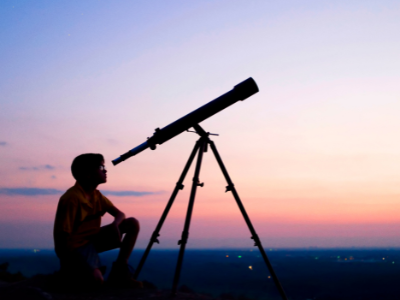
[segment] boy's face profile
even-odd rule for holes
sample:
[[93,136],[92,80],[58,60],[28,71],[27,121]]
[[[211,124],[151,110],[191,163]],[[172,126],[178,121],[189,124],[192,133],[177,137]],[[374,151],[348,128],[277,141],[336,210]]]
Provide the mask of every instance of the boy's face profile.
[[107,171],[104,164],[104,162],[103,160],[99,166],[98,166],[93,174],[94,176],[94,181],[99,184],[106,183],[107,179]]
[[87,180],[92,184],[96,185],[104,183],[106,183],[107,179],[107,174],[106,176],[107,171],[104,164],[104,161],[103,161],[95,168],[90,170],[87,174]]

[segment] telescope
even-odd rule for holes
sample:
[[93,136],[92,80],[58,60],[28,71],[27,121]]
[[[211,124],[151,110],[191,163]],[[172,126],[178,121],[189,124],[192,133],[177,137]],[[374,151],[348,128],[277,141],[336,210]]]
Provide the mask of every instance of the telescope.
[[235,86],[232,90],[213,100],[183,117],[161,129],[157,127],[152,137],[148,138],[148,140],[138,146],[123,154],[118,158],[112,161],[113,165],[116,165],[129,158],[143,151],[148,148],[155,150],[157,144],[160,145],[179,134],[198,124],[208,118],[240,100],[242,101],[246,99],[259,91],[256,83],[251,77]]
[[165,142],[192,127],[200,137],[193,149],[160,219],[151,237],[148,245],[139,263],[133,276],[136,280],[140,272],[154,243],[159,243],[159,233],[177,195],[179,191],[184,188],[183,182],[196,156],[197,156],[196,164],[184,226],[181,237],[178,243],[180,247],[172,288],[171,296],[175,296],[177,292],[184,254],[189,235],[189,231],[196,193],[197,187],[203,187],[205,183],[200,183],[200,172],[203,156],[209,145],[225,178],[227,183],[226,192],[231,192],[242,214],[251,234],[251,239],[255,240],[253,245],[258,247],[279,292],[283,300],[287,300],[285,293],[279,281],[267,256],[259,238],[242,203],[237,191],[230,177],[213,141],[209,137],[210,133],[206,132],[199,124],[201,122],[240,100],[244,100],[259,91],[255,82],[251,77],[237,85],[231,90],[223,95],[161,129],[157,128],[152,137],[148,138],[149,139],[111,162],[115,165],[143,151],[148,148],[155,150],[157,144],[160,145]]

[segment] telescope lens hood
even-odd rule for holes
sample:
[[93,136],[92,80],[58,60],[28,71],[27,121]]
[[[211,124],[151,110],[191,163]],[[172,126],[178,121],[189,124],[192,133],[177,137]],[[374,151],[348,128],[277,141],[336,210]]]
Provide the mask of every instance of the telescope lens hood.
[[244,100],[249,97],[258,92],[259,90],[257,85],[253,78],[250,77],[244,81],[235,86],[234,87],[235,94],[237,95],[239,100]]

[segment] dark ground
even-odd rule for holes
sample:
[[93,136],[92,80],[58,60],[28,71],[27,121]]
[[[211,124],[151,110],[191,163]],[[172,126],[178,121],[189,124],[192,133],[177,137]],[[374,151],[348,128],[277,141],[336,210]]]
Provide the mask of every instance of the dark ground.
[[[299,250],[279,250],[268,249],[267,253],[278,277],[290,300],[304,299],[327,300],[339,299],[366,300],[373,299],[385,300],[400,299],[400,249],[339,249],[321,250],[317,249]],[[239,300],[252,299],[256,300],[273,299],[280,299],[266,266],[256,248],[243,250],[232,249],[222,250],[188,250],[185,255],[180,284],[186,286],[179,295],[177,299],[212,299]],[[130,290],[122,290],[106,288],[96,292],[70,293],[57,291],[45,280],[46,276],[37,276],[6,287],[0,288],[1,300],[7,294],[28,292],[32,295],[40,293],[36,288],[48,293],[53,299],[127,299],[168,298],[175,269],[177,251],[169,250],[153,250],[138,279],[152,282],[158,289]],[[38,274],[52,274],[58,267],[58,262],[52,251],[41,251],[35,253],[31,250],[0,250],[0,264],[9,261],[9,271],[14,274],[19,271],[28,277]],[[103,263],[109,268],[116,255],[115,251],[101,255]],[[137,251],[132,258],[132,265],[136,266],[143,251]]]
[[[170,291],[161,291],[154,289],[145,288],[141,289],[121,289],[108,287],[106,286],[95,289],[82,290],[70,289],[70,290],[63,288],[64,289],[55,288],[54,285],[50,285],[49,282],[52,281],[49,277],[40,275],[26,280],[13,283],[8,283],[0,281],[0,299],[5,300],[90,300],[88,299],[95,300],[144,300],[148,299],[155,300],[170,300]],[[177,300],[212,300],[212,296],[200,295],[193,293],[178,292],[175,298]]]

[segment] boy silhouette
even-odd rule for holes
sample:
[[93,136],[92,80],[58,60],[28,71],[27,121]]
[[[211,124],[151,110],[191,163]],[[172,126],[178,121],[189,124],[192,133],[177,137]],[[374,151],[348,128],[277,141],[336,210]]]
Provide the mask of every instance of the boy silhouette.
[[[112,267],[108,280],[112,284],[127,287],[142,287],[141,282],[134,280],[132,272],[133,268],[127,263],[133,249],[139,232],[139,222],[134,218],[128,218],[105,197],[97,190],[97,186],[107,182],[107,171],[104,165],[104,157],[100,154],[87,153],[77,156],[73,161],[71,168],[72,174],[76,181],[75,185],[69,189],[60,198],[57,209],[54,226],[54,235],[55,251],[60,260],[61,272],[71,279],[90,283],[103,284],[104,280],[103,276],[105,269],[101,264],[98,253],[113,249],[120,248],[118,256]],[[109,225],[101,227],[101,218],[106,212],[114,217],[114,221]]]

